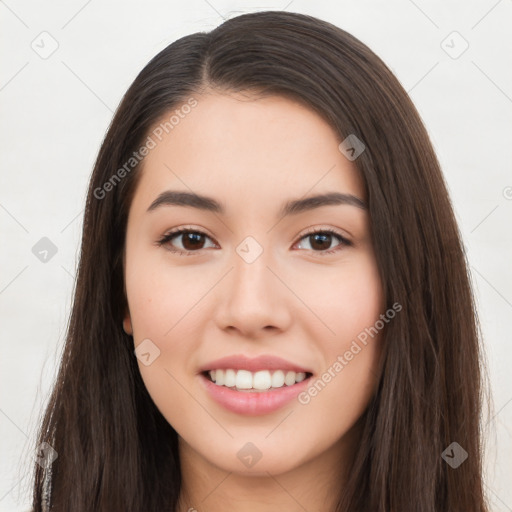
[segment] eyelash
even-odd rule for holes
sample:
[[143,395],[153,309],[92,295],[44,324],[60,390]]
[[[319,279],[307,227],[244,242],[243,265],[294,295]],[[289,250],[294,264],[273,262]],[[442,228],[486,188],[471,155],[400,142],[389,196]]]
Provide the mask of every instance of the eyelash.
[[[317,253],[321,256],[334,253],[340,250],[345,246],[351,246],[354,244],[339,233],[331,229],[314,229],[303,234],[299,240],[299,241],[315,234],[327,234],[332,235],[339,239],[341,243],[333,249],[322,251],[315,251],[310,249],[311,252]],[[158,246],[163,246],[179,235],[186,233],[191,233],[203,235],[211,239],[207,234],[197,229],[184,228],[180,228],[166,234],[156,242]],[[199,252],[204,249],[199,249],[195,251],[184,251],[180,249],[176,249],[169,246],[168,250],[181,256],[190,256]]]

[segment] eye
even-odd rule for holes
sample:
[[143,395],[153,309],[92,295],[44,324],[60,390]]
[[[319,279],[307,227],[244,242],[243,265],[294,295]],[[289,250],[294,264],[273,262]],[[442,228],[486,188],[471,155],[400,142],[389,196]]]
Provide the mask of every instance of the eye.
[[[199,250],[206,248],[204,246],[205,238],[211,240],[210,237],[201,231],[184,228],[179,229],[171,232],[163,236],[157,243],[160,246],[166,245],[170,251],[183,255],[190,255]],[[172,246],[171,241],[176,238],[181,238],[181,248],[176,248]]]
[[[310,231],[304,235],[300,240],[307,240],[309,247],[306,248],[322,255],[331,254],[340,250],[345,246],[350,246],[353,244],[342,235],[333,230],[327,229],[318,229]],[[332,248],[332,242],[336,239],[342,242]]]
[[[198,230],[187,228],[181,228],[170,232],[157,241],[158,246],[166,246],[171,252],[187,256],[206,248],[205,245],[205,239],[212,240],[206,233]],[[307,240],[309,247],[305,249],[324,255],[329,254],[339,251],[345,246],[350,246],[353,244],[342,235],[333,230],[327,229],[318,229],[310,231],[301,237],[298,241]],[[172,240],[181,238],[181,247],[173,247]],[[336,238],[340,243],[332,248],[332,243]],[[211,247],[217,247],[214,243]]]

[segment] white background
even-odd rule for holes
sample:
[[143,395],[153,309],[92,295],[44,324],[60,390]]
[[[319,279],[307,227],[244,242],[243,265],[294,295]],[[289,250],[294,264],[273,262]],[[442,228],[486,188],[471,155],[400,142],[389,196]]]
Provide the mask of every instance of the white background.
[[[0,296],[2,343],[0,358],[0,511],[24,511],[30,507],[31,457],[35,430],[52,383],[63,344],[72,295],[87,183],[102,139],[118,102],[136,75],[155,54],[175,40],[190,33],[211,30],[226,19],[242,13],[271,9],[311,14],[343,28],[362,40],[386,62],[411,96],[425,122],[442,165],[467,250],[483,332],[494,405],[490,413],[486,485],[493,511],[512,511],[512,377],[512,288],[511,257],[512,183],[511,160],[512,136],[512,0],[453,1],[393,0],[385,2],[272,0],[204,0],[132,2],[88,0],[29,2],[0,0],[2,62],[0,80],[2,174],[0,186],[0,219],[2,234],[0,253]],[[59,251],[44,264],[32,252],[32,248],[42,237],[48,237]],[[51,48],[51,36],[39,36],[46,30],[58,43],[57,51],[44,60],[30,45]],[[457,59],[447,53],[441,44],[452,46],[452,54],[463,48],[453,31],[457,31],[470,45]]]

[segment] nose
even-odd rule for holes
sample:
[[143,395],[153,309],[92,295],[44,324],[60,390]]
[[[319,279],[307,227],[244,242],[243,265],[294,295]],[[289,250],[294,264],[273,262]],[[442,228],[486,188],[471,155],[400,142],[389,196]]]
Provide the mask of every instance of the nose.
[[272,330],[276,333],[284,331],[289,327],[291,320],[291,308],[293,308],[293,295],[283,282],[284,281],[272,261],[268,252],[264,250],[262,254],[254,261],[249,263],[235,253],[230,261],[233,267],[224,280],[219,290],[215,316],[218,327],[226,331],[236,331],[240,336],[256,339],[268,335]]

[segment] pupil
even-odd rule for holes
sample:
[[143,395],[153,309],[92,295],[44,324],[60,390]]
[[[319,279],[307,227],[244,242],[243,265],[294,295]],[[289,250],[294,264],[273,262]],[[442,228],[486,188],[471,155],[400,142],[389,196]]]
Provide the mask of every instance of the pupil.
[[[201,245],[201,240],[200,240],[203,235],[202,235],[198,233],[189,233],[185,235],[183,244],[185,248],[185,249],[196,248]],[[187,243],[191,243],[191,246],[187,247]]]
[[[325,234],[315,234],[314,236],[313,234],[314,243],[310,245],[312,246],[314,249],[318,239],[321,239],[320,243],[320,247],[316,247],[316,248],[321,249],[325,249],[330,247],[331,241],[331,236],[333,235]],[[327,245],[325,246],[326,241]]]

